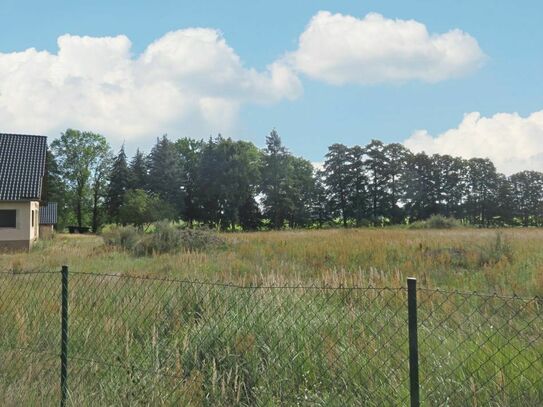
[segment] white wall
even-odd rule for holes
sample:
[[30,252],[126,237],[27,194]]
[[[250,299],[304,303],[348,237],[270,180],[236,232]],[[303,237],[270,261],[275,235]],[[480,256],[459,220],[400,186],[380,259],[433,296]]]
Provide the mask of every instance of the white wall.
[[[0,204],[0,209],[16,209],[16,228],[0,228],[0,241],[29,241],[30,246],[39,236],[39,202],[35,201],[17,202],[8,202],[2,201]],[[32,227],[32,211],[34,211],[34,223]]]

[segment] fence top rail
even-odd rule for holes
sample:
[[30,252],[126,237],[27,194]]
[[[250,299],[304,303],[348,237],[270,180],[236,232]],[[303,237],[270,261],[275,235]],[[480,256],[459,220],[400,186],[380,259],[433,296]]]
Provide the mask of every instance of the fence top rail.
[[495,298],[505,300],[532,301],[539,301],[543,300],[543,297],[537,296],[519,296],[514,293],[511,295],[505,295],[497,293],[498,292],[489,293],[474,291],[452,290],[443,289],[439,288],[427,288],[421,287],[417,288],[417,292],[435,293],[447,295],[456,295],[468,297],[478,297],[492,299],[490,298]]
[[[407,286],[403,287],[373,286],[361,286],[341,285],[335,286],[327,284],[298,284],[288,285],[280,284],[276,285],[270,284],[247,284],[243,285],[234,283],[172,278],[143,275],[136,275],[116,273],[99,273],[91,272],[69,271],[70,275],[110,278],[116,278],[132,280],[164,282],[229,288],[240,289],[288,289],[297,290],[295,289],[342,291],[393,291],[400,292],[407,291]],[[416,292],[423,293],[450,295],[457,295],[467,297],[478,297],[488,299],[497,298],[495,299],[525,301],[543,301],[543,297],[539,296],[520,296],[515,294],[509,295],[500,294],[496,292],[490,293],[486,292],[455,290],[418,286]],[[50,274],[61,274],[61,269],[55,271],[47,270],[16,270],[0,271],[0,277],[9,277],[29,275]]]
[[53,271],[49,270],[39,270],[35,269],[37,270],[14,270],[0,271],[0,276],[4,276],[11,277],[20,275],[24,275],[45,274],[60,274],[60,270]]
[[137,280],[165,282],[200,285],[223,287],[241,289],[302,289],[325,290],[347,290],[402,291],[406,291],[406,287],[390,287],[360,286],[339,285],[339,286],[312,284],[275,285],[265,284],[247,284],[245,285],[233,283],[206,281],[200,280],[180,279],[140,275],[140,276],[135,275],[104,273],[77,272],[70,272],[70,275],[78,275],[98,277],[104,277],[119,278]]
[[[340,285],[336,286],[327,284],[297,284],[289,285],[251,284],[244,285],[233,283],[171,278],[140,275],[135,275],[116,273],[101,273],[87,272],[69,271],[70,276],[87,276],[101,278],[115,278],[131,280],[152,281],[211,286],[240,289],[294,289],[331,290],[343,290],[347,291],[351,290],[368,291],[406,291],[406,287],[366,286],[362,286]],[[27,275],[52,274],[61,274],[61,270],[55,271],[37,271],[0,271],[0,276],[9,277],[13,277]]]

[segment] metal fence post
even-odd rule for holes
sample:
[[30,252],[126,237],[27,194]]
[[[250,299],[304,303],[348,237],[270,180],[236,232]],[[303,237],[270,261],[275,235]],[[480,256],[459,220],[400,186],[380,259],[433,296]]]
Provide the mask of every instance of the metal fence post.
[[411,407],[420,407],[419,382],[418,348],[417,323],[417,303],[416,278],[407,278],[408,292],[408,320],[409,342],[409,365],[410,387],[410,403]]
[[68,365],[68,266],[62,266],[62,298],[61,321],[61,377],[60,377],[61,394],[60,407],[66,407],[67,391],[67,385],[68,373],[67,369]]

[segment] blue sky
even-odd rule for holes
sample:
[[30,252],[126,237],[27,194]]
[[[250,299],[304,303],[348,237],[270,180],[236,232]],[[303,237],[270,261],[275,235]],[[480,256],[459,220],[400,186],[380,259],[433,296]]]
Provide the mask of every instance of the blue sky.
[[[379,13],[386,20],[414,20],[425,26],[430,35],[439,35],[458,28],[474,39],[485,59],[466,73],[429,81],[415,77],[401,80],[380,80],[362,84],[358,79],[336,84],[298,68],[295,73],[300,89],[278,89],[272,85],[264,91],[250,91],[250,96],[236,94],[234,104],[225,105],[225,126],[221,126],[220,105],[213,105],[213,120],[191,127],[191,109],[182,123],[167,121],[152,127],[132,139],[129,131],[116,134],[115,127],[102,125],[98,119],[96,130],[104,133],[116,147],[124,139],[131,150],[138,145],[147,149],[164,130],[173,138],[180,136],[203,137],[220,132],[228,136],[250,140],[261,146],[266,134],[275,126],[290,150],[313,161],[321,161],[331,143],[366,144],[372,137],[391,142],[405,142],[419,129],[426,133],[408,144],[412,148],[463,155],[488,155],[502,164],[504,171],[516,169],[519,161],[533,160],[534,168],[539,169],[543,147],[539,116],[527,123],[507,117],[500,120],[498,145],[512,139],[527,126],[533,133],[517,147],[522,151],[514,162],[503,156],[503,148],[494,153],[483,147],[493,143],[492,135],[481,134],[478,150],[467,150],[462,145],[494,125],[475,125],[470,134],[453,134],[436,141],[450,129],[460,129],[465,114],[475,112],[490,120],[497,114],[519,114],[522,120],[543,109],[543,3],[539,1],[508,2],[500,1],[295,1],[208,1],[196,2],[174,1],[121,1],[41,2],[3,0],[0,9],[2,32],[0,39],[0,74],[3,56],[33,48],[56,56],[58,52],[57,38],[63,35],[99,37],[127,36],[131,43],[130,56],[136,59],[153,43],[169,32],[195,27],[217,30],[228,46],[239,58],[244,69],[265,72],[269,65],[296,51],[302,34],[320,10],[362,20],[369,13]],[[14,112],[6,95],[0,87],[0,119],[9,126],[0,131],[24,131],[25,116],[39,115],[31,109]],[[56,117],[50,126],[45,117],[29,125],[29,131],[44,133],[54,138],[65,125],[92,127],[93,122]],[[508,119],[517,122],[521,130],[511,132]],[[28,83],[38,81],[30,71]],[[133,115],[121,120],[135,121]],[[68,103],[78,103],[75,96]],[[2,109],[11,111],[3,116]],[[7,73],[0,81],[7,81]]]

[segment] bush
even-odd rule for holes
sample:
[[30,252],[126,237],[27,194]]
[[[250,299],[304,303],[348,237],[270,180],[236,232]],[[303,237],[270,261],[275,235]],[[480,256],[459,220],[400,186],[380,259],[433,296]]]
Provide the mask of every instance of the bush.
[[105,228],[102,232],[102,236],[106,245],[111,246],[121,247],[125,249],[129,249],[135,245],[140,238],[140,232],[135,227],[131,226],[110,226],[112,227]]
[[223,239],[216,234],[212,232],[202,230],[192,229],[180,229],[182,245],[186,250],[193,251],[201,251],[205,250],[209,248],[215,248],[224,247],[225,243]]
[[128,251],[137,256],[147,256],[157,254],[178,252],[179,251],[204,251],[218,248],[224,246],[225,242],[218,236],[214,233],[206,230],[181,229],[166,221],[153,223],[152,232],[146,233],[132,226],[118,227],[113,227],[102,234],[106,245],[121,248]]
[[409,225],[409,229],[449,229],[460,226],[459,222],[455,219],[451,217],[446,217],[442,215],[432,215],[431,217],[423,221],[416,221]]
[[437,229],[448,229],[460,226],[457,220],[453,218],[440,215],[432,215],[427,221],[428,228]]

